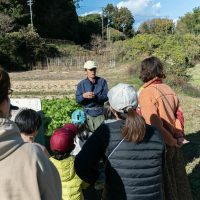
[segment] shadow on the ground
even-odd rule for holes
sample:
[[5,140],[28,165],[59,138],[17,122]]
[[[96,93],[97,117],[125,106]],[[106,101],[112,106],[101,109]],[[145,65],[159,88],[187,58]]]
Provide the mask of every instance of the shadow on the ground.
[[193,200],[199,200],[200,198],[200,164],[199,162],[188,176],[190,183],[192,193],[193,197]]
[[200,157],[200,131],[198,131],[187,135],[186,138],[186,139],[190,141],[191,142],[187,144],[182,147],[182,148],[186,162],[187,163],[191,162],[194,158],[196,158]]
[[[195,160],[195,159],[200,158],[200,131],[197,131],[197,132],[189,134],[185,137],[190,141],[191,141],[190,143],[182,147],[186,163],[187,164]],[[199,200],[200,198],[200,163],[198,162],[196,162],[193,164],[197,166],[190,166],[195,168],[192,169],[192,171],[188,176],[190,182],[193,198],[193,200]]]

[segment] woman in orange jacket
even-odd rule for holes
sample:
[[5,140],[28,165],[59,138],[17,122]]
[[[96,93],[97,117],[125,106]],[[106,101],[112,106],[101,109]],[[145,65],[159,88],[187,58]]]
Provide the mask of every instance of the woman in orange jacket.
[[163,66],[161,62],[158,58],[154,57],[150,57],[143,60],[141,64],[140,78],[144,83],[141,90],[140,89],[139,98],[140,112],[145,119],[146,123],[153,125],[159,129],[163,137],[166,144],[167,149],[165,166],[164,175],[164,184],[165,198],[168,200],[188,200],[192,199],[189,185],[186,174],[182,153],[180,148],[183,144],[188,142],[184,137],[184,120],[181,109],[179,100],[176,94],[168,85],[164,84],[162,80],[166,77],[163,71]]

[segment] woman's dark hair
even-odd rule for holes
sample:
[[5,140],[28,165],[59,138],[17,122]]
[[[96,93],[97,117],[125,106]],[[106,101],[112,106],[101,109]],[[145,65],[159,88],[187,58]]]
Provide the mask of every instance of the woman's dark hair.
[[105,120],[111,119],[115,119],[115,116],[112,111],[110,105],[111,104],[107,101],[104,105],[104,114]]
[[147,58],[142,61],[141,64],[140,74],[140,78],[143,82],[147,82],[151,80],[156,77],[162,78],[166,78],[166,77],[163,71],[163,65],[160,60],[156,57],[152,56],[152,57]]
[[142,141],[143,140],[146,133],[146,124],[144,118],[137,113],[134,109],[130,108],[129,108],[127,113],[127,117],[125,123],[125,125],[123,129],[122,134],[125,139],[130,142],[135,142],[137,143]]
[[20,131],[20,132],[24,133],[28,135],[33,133],[34,132],[38,130],[41,125],[42,119],[41,121],[41,116],[35,111],[31,109],[25,109],[21,111],[20,111],[15,118],[15,122],[17,125]]
[[0,105],[4,100],[8,99],[8,97],[11,85],[10,83],[10,79],[9,75],[4,69],[0,67]]

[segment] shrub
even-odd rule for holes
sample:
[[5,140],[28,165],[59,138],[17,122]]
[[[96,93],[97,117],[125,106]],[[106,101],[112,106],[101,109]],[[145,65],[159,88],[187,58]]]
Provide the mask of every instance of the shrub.
[[178,87],[182,86],[181,87],[185,85],[189,79],[189,77],[187,73],[187,68],[180,65],[165,63],[165,65],[164,65],[167,78],[166,77],[166,82],[170,85],[174,87]]
[[12,70],[16,70],[16,67],[23,67],[26,69],[31,69],[32,65],[34,65],[37,61],[41,61],[45,60],[46,56],[56,55],[59,53],[58,52],[54,46],[48,47],[47,46],[42,38],[35,32],[29,27],[28,28],[22,29],[17,32],[8,33],[1,37],[0,38],[1,45],[0,50],[0,64],[3,66]]
[[144,34],[140,34],[138,35],[137,35],[131,39],[127,40],[124,41],[123,46],[124,55],[125,55],[123,59],[128,60],[137,60],[142,58],[140,57],[144,57],[152,55],[156,49],[160,46],[162,42],[161,38],[157,35]]
[[126,35],[123,33],[113,28],[109,28],[110,34],[110,40],[113,42],[121,40],[125,40],[126,39]]
[[160,58],[168,63],[172,65],[179,65],[186,66],[186,54],[184,49],[180,42],[176,37],[172,36],[166,36],[159,48],[155,50],[154,55],[158,56]]

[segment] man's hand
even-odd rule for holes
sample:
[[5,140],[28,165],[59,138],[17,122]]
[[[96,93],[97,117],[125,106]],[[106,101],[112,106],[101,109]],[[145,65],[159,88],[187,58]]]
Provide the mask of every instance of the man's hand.
[[95,96],[94,92],[85,92],[84,94],[83,92],[83,97],[87,99],[91,99],[95,97]]

